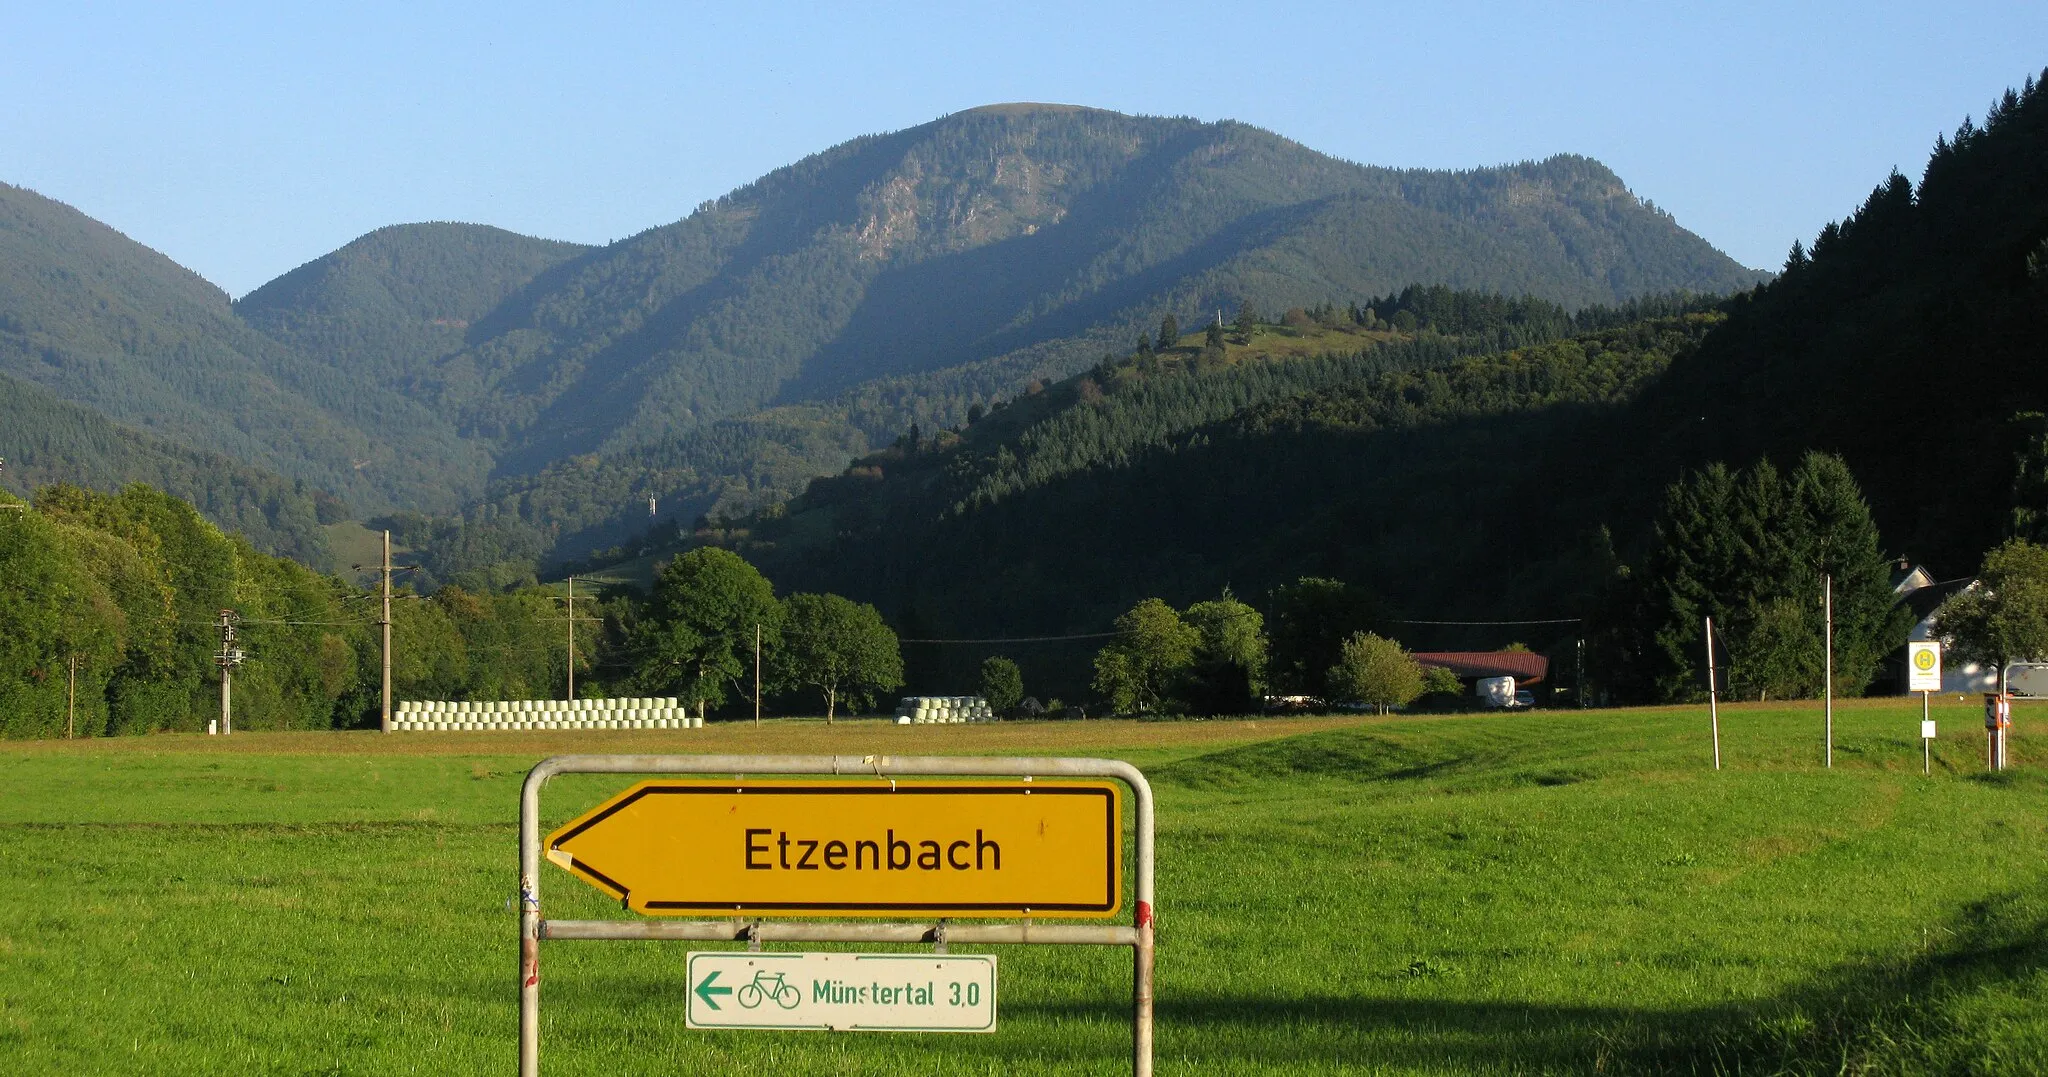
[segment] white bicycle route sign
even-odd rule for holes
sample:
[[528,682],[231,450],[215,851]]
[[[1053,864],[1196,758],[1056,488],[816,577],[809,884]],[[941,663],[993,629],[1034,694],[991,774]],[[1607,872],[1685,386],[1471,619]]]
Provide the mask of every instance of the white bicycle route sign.
[[694,1029],[725,1028],[862,1031],[993,1032],[996,1020],[996,957],[975,955],[739,952],[689,952],[687,1026]]

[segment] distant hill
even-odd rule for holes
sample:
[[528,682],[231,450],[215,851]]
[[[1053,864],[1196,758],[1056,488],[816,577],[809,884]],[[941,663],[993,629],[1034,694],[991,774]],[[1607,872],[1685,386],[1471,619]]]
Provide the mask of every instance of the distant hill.
[[384,227],[273,280],[234,303],[235,312],[263,333],[349,373],[400,389],[431,375],[434,362],[464,348],[468,328],[543,272],[590,250],[583,245],[528,237],[489,226],[440,222]]
[[257,332],[235,316],[227,296],[197,275],[69,207],[24,189],[0,184],[0,371],[173,442],[218,453],[317,485],[367,509],[388,505],[445,506],[478,488],[489,460],[428,407],[328,362],[315,362]]

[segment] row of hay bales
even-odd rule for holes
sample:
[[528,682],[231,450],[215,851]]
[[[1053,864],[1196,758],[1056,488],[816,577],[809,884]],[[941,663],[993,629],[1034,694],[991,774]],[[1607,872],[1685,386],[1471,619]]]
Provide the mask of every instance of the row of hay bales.
[[691,716],[675,697],[570,700],[456,701],[409,701],[399,703],[392,720],[393,731],[438,731],[566,729],[681,729],[701,727],[703,719]]
[[904,697],[895,712],[896,724],[944,724],[995,721],[996,717],[986,700],[978,696],[944,696],[940,697]]

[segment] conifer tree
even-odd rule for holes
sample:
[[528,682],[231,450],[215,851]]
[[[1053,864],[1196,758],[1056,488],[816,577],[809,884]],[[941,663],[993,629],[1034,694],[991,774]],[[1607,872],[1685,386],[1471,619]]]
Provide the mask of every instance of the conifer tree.
[[1654,697],[1675,702],[1703,694],[1703,619],[1711,615],[1730,648],[1730,682],[1736,692],[1759,697],[1820,694],[1824,647],[1823,576],[1831,578],[1834,597],[1834,664],[1838,694],[1858,694],[1869,684],[1885,654],[1903,642],[1908,614],[1895,604],[1875,525],[1851,473],[1838,457],[1810,452],[1788,478],[1764,459],[1738,475],[1717,463],[1669,488],[1655,528],[1657,544],[1639,579],[1646,623],[1637,629],[1652,638],[1650,676]]

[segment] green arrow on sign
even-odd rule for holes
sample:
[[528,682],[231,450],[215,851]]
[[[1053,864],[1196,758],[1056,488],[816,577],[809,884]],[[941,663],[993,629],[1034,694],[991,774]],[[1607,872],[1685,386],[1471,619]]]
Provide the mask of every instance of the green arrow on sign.
[[712,995],[732,995],[733,989],[729,987],[716,987],[712,986],[720,974],[720,970],[714,970],[693,990],[701,1000],[714,1011],[722,1008],[713,1000]]

